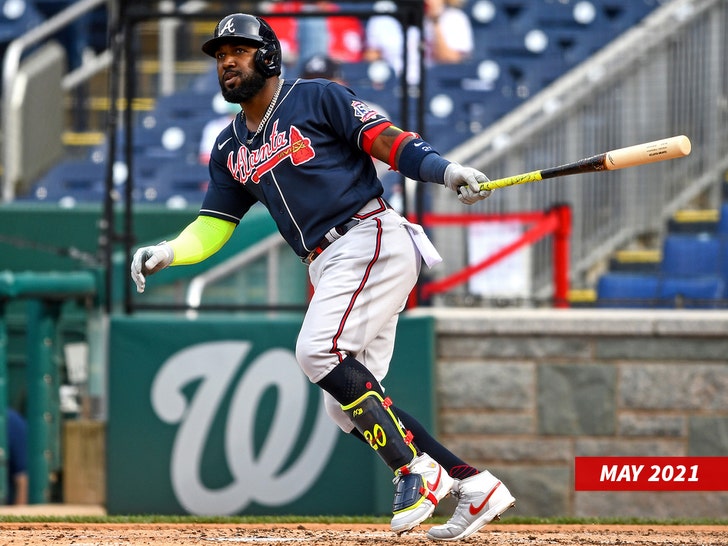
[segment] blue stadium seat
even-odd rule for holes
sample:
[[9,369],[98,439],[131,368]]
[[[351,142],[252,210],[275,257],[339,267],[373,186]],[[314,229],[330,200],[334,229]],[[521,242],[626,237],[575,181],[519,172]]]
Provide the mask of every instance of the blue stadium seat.
[[720,210],[719,219],[717,227],[717,234],[724,236],[728,236],[728,202],[726,202],[721,205]]
[[585,60],[608,44],[616,35],[606,27],[575,27],[571,28],[556,28],[550,30],[549,35],[552,42],[554,53],[564,62],[571,67]]
[[164,204],[171,208],[179,208],[187,206],[199,206],[203,200],[209,181],[209,171],[207,165],[183,165],[175,163],[170,163],[158,171],[156,185],[152,188],[157,191],[155,198],[147,200]]
[[441,89],[455,90],[472,88],[484,88],[485,84],[479,84],[481,77],[480,70],[484,59],[476,59],[459,63],[445,64],[437,64],[428,67],[426,73],[426,85],[428,93]]
[[425,130],[423,137],[435,147],[438,151],[444,155],[454,148],[461,144],[471,136],[467,129],[467,126],[463,123],[454,124],[449,118],[439,118],[430,114],[426,114],[425,119]]
[[199,147],[205,122],[204,119],[183,120],[179,119],[168,123],[148,128],[141,126],[136,127],[132,135],[134,153],[138,156],[161,159],[176,159],[184,163],[198,164]]
[[721,243],[720,266],[719,273],[725,284],[723,298],[728,301],[728,237],[722,236],[720,239]]
[[347,86],[351,86],[354,90],[363,89],[371,89],[376,90],[393,89],[397,87],[400,83],[398,76],[387,62],[382,60],[370,62],[347,62],[341,64],[341,76]]
[[574,17],[574,5],[570,3],[554,2],[547,2],[539,1],[533,3],[533,9],[535,21],[542,27],[551,28],[555,26],[560,26],[564,27],[573,26],[578,24]]
[[[500,73],[487,75],[483,73],[482,66],[486,61],[474,62],[453,65],[442,65],[434,66],[427,72],[426,89],[425,137],[441,151],[446,152],[479,133],[513,107],[514,101],[504,101],[501,92],[501,82],[505,79]],[[496,72],[501,70],[495,65]]]
[[190,84],[188,90],[195,93],[211,93],[220,92],[220,88],[217,73],[217,68],[215,63],[211,61],[210,68],[203,73],[195,77]]
[[70,205],[83,202],[99,202],[103,201],[105,193],[106,165],[102,163],[96,163],[86,160],[66,160],[54,166],[32,185],[31,192],[23,199],[46,202],[62,202]]
[[681,276],[685,277],[694,276],[718,275],[720,271],[721,242],[719,238],[704,234],[695,235],[689,234],[670,234],[665,237],[663,245],[661,272],[667,276]]
[[514,105],[506,105],[502,100],[498,91],[463,90],[458,93],[457,102],[456,101],[458,121],[464,123],[466,132],[471,136],[478,134],[485,130],[488,126],[497,120]]
[[218,90],[211,92],[205,92],[201,93],[186,91],[177,92],[170,95],[160,97],[157,101],[154,109],[152,113],[157,117],[162,124],[175,120],[210,119],[218,116],[222,113],[216,105],[216,100],[219,100],[220,91]]
[[615,32],[621,32],[636,24],[656,7],[660,4],[657,0],[594,0],[594,4],[603,14],[610,28]]
[[511,87],[515,95],[523,99],[531,97],[550,84],[564,73],[568,67],[567,63],[558,56],[549,56],[545,58],[504,55],[499,59],[504,75],[504,84]]
[[659,290],[660,307],[669,308],[704,309],[718,308],[725,292],[725,282],[720,276],[712,275],[713,276],[681,277],[662,277]]
[[477,42],[479,47],[490,56],[498,57],[503,54],[528,56],[534,54],[526,48],[526,31],[497,31],[493,29],[486,34],[474,31],[474,38]]
[[343,83],[352,89],[360,98],[388,116],[395,124],[402,124],[400,119],[401,101],[402,92],[400,88],[400,82],[398,77],[387,63],[383,61],[371,62],[341,63]]
[[657,303],[659,296],[660,279],[658,275],[627,273],[606,273],[600,277],[597,283],[597,306],[605,308],[653,308]]
[[24,0],[0,0],[0,53],[4,54],[5,49],[9,43],[26,32],[38,26],[44,21],[44,17],[36,8],[32,2]]

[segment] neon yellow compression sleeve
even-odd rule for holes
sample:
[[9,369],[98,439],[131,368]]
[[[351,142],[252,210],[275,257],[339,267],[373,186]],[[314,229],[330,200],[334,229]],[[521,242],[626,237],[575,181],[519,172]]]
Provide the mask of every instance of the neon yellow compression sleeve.
[[201,262],[216,252],[228,241],[236,227],[235,223],[207,216],[200,215],[192,222],[174,239],[168,242],[175,254],[171,265],[187,265]]

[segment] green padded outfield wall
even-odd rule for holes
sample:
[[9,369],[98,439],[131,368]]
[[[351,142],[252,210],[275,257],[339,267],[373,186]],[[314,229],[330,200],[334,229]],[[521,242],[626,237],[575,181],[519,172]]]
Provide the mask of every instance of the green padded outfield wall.
[[[0,205],[0,270],[23,271],[65,271],[83,269],[89,266],[72,255],[76,250],[96,258],[99,245],[100,225],[103,208],[99,205],[80,205],[74,208],[65,208],[52,204],[34,204],[21,202]],[[197,209],[172,210],[161,207],[135,207],[134,218],[135,235],[140,242],[156,241],[178,231],[197,216]],[[118,211],[115,220],[119,231],[123,226],[122,211]]]
[[[110,338],[109,407],[107,434],[107,509],[110,514],[260,515],[264,514],[339,515],[390,514],[393,491],[391,472],[367,445],[339,431],[324,412],[320,390],[309,382],[295,361],[295,344],[302,316],[216,314],[188,320],[178,315],[112,316]],[[395,353],[385,387],[396,404],[418,416],[426,427],[433,428],[434,323],[430,317],[401,317]]]

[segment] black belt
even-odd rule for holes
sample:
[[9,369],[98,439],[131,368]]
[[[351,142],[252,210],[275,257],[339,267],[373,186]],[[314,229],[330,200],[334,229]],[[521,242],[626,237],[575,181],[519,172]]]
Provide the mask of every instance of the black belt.
[[360,212],[348,221],[331,229],[310,253],[301,259],[305,264],[309,264],[315,260],[325,249],[359,223],[363,220],[377,215],[392,207],[381,197],[376,199],[379,202],[380,208],[369,211],[365,213]]
[[343,224],[336,226],[329,231],[312,251],[306,256],[301,259],[304,263],[309,264],[315,260],[326,248],[356,225],[360,223],[361,219],[357,218],[352,218]]

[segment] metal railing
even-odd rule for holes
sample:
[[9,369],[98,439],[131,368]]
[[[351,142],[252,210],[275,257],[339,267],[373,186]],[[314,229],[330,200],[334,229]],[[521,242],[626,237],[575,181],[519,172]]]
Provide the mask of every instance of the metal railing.
[[[573,230],[571,250],[571,282],[573,287],[588,288],[589,277],[612,252],[646,235],[661,235],[667,218],[700,196],[707,205],[715,208],[720,200],[722,175],[728,167],[728,1],[724,0],[673,0],[655,11],[642,22],[479,135],[447,154],[449,159],[484,170],[492,179],[555,166],[616,148],[680,134],[689,135],[693,146],[690,157],[621,171],[580,175],[497,190],[489,199],[466,210],[477,214],[545,210],[559,203],[568,203],[573,209]],[[434,239],[445,260],[436,275],[445,276],[467,265],[466,245],[468,234],[464,229],[434,229]],[[531,248],[531,284],[535,300],[552,292],[550,246],[541,242]],[[462,212],[463,206],[445,192],[437,192],[433,200],[435,213]],[[468,297],[466,286],[452,296]]]
[[191,318],[197,317],[197,310],[200,306],[205,289],[212,284],[228,277],[262,257],[266,257],[266,266],[267,276],[266,283],[267,301],[270,306],[275,306],[279,301],[279,292],[277,288],[280,271],[279,253],[285,242],[281,235],[276,232],[262,240],[228,260],[193,278],[187,287],[185,300],[189,308],[186,315]]

